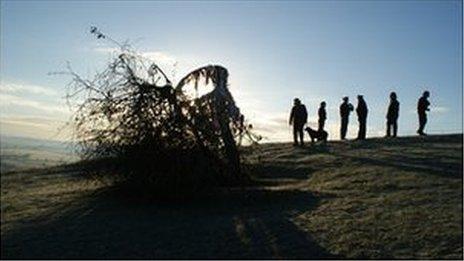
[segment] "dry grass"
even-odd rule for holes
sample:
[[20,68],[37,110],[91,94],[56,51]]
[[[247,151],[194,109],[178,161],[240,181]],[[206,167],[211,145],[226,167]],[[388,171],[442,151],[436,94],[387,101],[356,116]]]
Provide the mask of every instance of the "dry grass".
[[307,258],[362,258],[463,259],[462,224],[462,135],[448,135],[423,138],[375,139],[362,142],[335,142],[303,148],[295,148],[289,144],[265,144],[247,156],[257,185],[240,189],[220,191],[196,200],[190,199],[174,202],[146,202],[116,194],[100,185],[81,180],[75,169],[59,167],[40,171],[2,175],[1,201],[2,213],[2,258],[184,258]]
[[75,200],[89,193],[96,189],[102,187],[101,183],[94,182],[80,178],[77,172],[65,167],[53,167],[46,170],[33,170],[26,172],[11,172],[6,174],[2,174],[1,181],[1,229],[2,237],[21,223],[26,223],[40,216],[46,216],[53,213],[58,209],[80,203]]
[[292,166],[295,180],[301,168],[305,170],[301,175],[308,177],[308,180],[297,180],[292,184],[322,197],[319,207],[293,219],[298,226],[309,233],[329,252],[350,258],[435,259],[462,259],[463,250],[462,231],[462,135],[444,137],[406,138],[388,140],[380,139],[361,142],[337,142],[324,147],[296,152],[290,147],[285,148],[280,145],[271,145],[262,151],[263,163],[273,166]]

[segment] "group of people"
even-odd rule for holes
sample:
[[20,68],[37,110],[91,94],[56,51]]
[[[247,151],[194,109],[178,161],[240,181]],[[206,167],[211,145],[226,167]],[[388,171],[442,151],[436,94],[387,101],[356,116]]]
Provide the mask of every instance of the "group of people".
[[[296,98],[294,100],[294,105],[291,111],[289,124],[293,126],[293,131],[294,145],[304,144],[304,136],[303,129],[305,124],[307,123],[308,115],[305,105],[301,103],[300,99]],[[400,104],[398,100],[395,92],[391,92],[390,97],[390,104],[389,104],[386,117],[387,120],[386,137],[397,137],[398,121]],[[362,94],[357,96],[358,102],[356,109],[359,125],[357,140],[362,140],[366,138],[366,126],[367,122],[368,108],[363,96]],[[418,100],[417,109],[419,120],[419,126],[417,133],[422,136],[425,135],[424,130],[427,120],[427,111],[429,111],[430,102],[428,100],[430,93],[426,90]],[[344,97],[340,108],[341,125],[340,132],[340,139],[345,140],[348,127],[350,113],[354,110],[354,106],[350,103],[348,97]],[[318,110],[318,127],[317,132],[324,132],[325,123],[327,119],[326,106],[326,102],[322,101]],[[297,142],[299,137],[300,143]]]

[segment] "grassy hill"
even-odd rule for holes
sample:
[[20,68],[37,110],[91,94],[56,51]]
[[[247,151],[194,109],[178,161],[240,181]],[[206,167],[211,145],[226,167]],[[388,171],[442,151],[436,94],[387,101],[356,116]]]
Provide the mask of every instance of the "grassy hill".
[[393,139],[370,139],[366,141],[331,142],[326,145],[294,147],[290,144],[265,144],[245,153],[255,185],[241,188],[223,189],[199,198],[165,202],[148,202],[116,193],[103,185],[80,179],[79,170],[71,166],[55,167],[42,170],[12,172],[2,175],[1,200],[2,218],[1,222],[2,258],[71,258],[152,259],[175,258],[233,258],[303,258],[307,259],[338,258],[376,258],[463,259],[463,223],[462,134],[445,136],[409,137]]

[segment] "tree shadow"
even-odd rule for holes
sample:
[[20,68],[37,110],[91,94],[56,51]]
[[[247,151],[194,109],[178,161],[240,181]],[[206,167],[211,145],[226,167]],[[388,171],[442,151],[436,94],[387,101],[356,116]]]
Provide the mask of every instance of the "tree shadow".
[[288,164],[270,163],[265,163],[258,165],[253,168],[253,176],[259,177],[259,180],[271,180],[276,182],[283,181],[299,181],[306,180],[313,170],[310,168],[305,166],[303,167],[293,166]]
[[33,220],[2,236],[1,259],[164,259],[319,259],[335,257],[314,242],[309,234],[299,229],[290,219],[297,215],[310,210],[317,205],[318,199],[312,193],[293,190],[274,191],[257,188],[225,190],[202,199],[158,202],[149,202],[125,198],[121,198],[121,194],[110,190],[101,190],[90,196],[81,198],[71,206],[61,209],[53,214]]

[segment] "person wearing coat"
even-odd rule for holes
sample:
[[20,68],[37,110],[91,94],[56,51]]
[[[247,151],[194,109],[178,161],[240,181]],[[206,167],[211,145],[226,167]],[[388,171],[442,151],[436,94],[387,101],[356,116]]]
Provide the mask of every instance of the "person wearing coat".
[[[397,96],[395,92],[391,92],[390,97],[390,103],[388,107],[387,116],[386,114],[387,122],[387,131],[386,136],[389,137],[397,137],[397,135],[398,123],[397,123],[399,115],[399,107],[400,105],[397,99]],[[391,136],[391,130],[393,130],[393,134]]]
[[358,104],[356,109],[357,117],[358,115],[359,128],[357,140],[362,140],[366,139],[366,129],[368,110],[367,105],[362,95],[357,95],[358,100]]
[[294,100],[294,105],[291,111],[289,122],[290,125],[293,125],[293,131],[294,145],[297,146],[298,144],[298,136],[300,139],[300,143],[302,147],[304,144],[304,137],[303,128],[307,121],[308,114],[307,113],[306,106],[301,103],[300,99],[296,98]]

